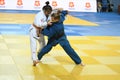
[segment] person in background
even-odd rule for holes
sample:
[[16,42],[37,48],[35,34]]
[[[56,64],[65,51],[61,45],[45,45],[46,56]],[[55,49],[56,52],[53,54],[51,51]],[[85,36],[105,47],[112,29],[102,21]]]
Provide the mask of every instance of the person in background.
[[110,1],[106,0],[102,0],[102,12],[108,12],[108,2]]
[[100,12],[101,12],[102,8],[102,6],[101,2],[97,2],[97,11]]

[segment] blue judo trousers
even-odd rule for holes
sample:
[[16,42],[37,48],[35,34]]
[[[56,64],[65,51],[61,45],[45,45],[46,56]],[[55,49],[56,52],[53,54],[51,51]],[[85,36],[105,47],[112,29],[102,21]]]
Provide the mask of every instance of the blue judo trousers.
[[48,42],[46,46],[44,47],[43,48],[38,54],[38,60],[41,60],[42,57],[52,49],[52,47],[58,45],[56,44],[60,44],[60,45],[70,57],[76,64],[80,64],[81,63],[81,59],[80,58],[71,46],[70,47],[69,41],[68,41],[64,32],[64,27],[63,22],[65,19],[65,17],[67,13],[67,11],[62,11],[61,13],[59,22],[55,22],[51,25],[53,26],[48,27],[44,29],[43,29],[41,33],[44,35],[48,36]]

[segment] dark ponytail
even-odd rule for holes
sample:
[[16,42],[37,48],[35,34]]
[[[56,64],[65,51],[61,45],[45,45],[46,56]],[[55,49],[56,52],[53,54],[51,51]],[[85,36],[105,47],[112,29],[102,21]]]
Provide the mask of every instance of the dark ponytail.
[[42,7],[44,8],[41,8],[45,11],[52,11],[52,7],[49,5],[49,1],[45,2],[46,5]]
[[49,1],[45,2],[46,5],[48,6],[49,5]]

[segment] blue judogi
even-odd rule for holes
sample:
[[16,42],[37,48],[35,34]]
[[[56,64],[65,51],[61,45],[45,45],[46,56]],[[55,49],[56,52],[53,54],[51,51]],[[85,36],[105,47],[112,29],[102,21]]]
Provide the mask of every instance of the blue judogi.
[[64,28],[63,21],[65,20],[65,16],[67,13],[67,11],[62,11],[61,14],[59,22],[57,22],[53,23],[51,27],[47,27],[46,29],[42,30],[42,34],[46,35],[47,37],[48,35],[48,42],[46,46],[38,53],[38,61],[39,59],[40,61],[43,56],[44,55],[49,52],[52,48],[54,46],[58,44],[60,44],[60,45],[70,57],[76,64],[80,64],[81,63],[81,59],[80,58],[70,45],[68,40],[67,40],[66,36],[64,32]]

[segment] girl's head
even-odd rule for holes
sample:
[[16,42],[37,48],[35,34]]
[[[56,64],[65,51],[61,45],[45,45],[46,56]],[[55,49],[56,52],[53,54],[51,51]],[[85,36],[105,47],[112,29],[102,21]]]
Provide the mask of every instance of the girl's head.
[[56,13],[52,13],[51,16],[52,23],[53,22],[58,22],[60,19],[60,12],[59,9]]
[[49,1],[48,0],[45,4],[47,5],[43,6],[42,10],[43,10],[45,15],[48,16],[49,16],[49,13],[50,15],[52,11],[52,7],[49,5]]

